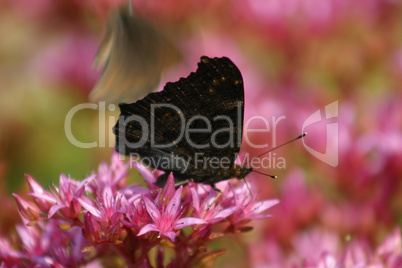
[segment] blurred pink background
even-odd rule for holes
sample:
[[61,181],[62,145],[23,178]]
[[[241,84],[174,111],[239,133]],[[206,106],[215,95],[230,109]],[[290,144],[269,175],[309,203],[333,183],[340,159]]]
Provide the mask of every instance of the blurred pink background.
[[[280,176],[277,181],[258,175],[250,175],[248,181],[260,189],[258,199],[278,198],[281,203],[269,211],[273,218],[254,222],[254,232],[229,236],[219,240],[213,247],[225,248],[230,251],[219,258],[216,267],[286,267],[295,260],[305,259],[317,264],[321,256],[316,252],[328,252],[335,256],[358,241],[374,252],[388,236],[399,237],[398,229],[402,221],[402,3],[396,0],[327,0],[303,0],[189,1],[183,0],[149,1],[133,0],[133,6],[137,15],[151,22],[170,36],[182,54],[183,62],[163,74],[160,90],[167,81],[175,81],[195,70],[200,56],[228,57],[241,69],[245,87],[245,120],[258,114],[267,118],[285,116],[276,129],[276,144],[282,143],[299,135],[307,116],[338,100],[339,116],[331,121],[339,125],[339,163],[335,168],[317,159],[306,150],[300,141],[277,150],[276,156],[286,158],[286,168],[260,171]],[[56,181],[62,172],[77,178],[84,178],[102,161],[109,159],[113,148],[78,148],[69,142],[64,131],[65,116],[75,105],[88,102],[88,95],[100,74],[91,68],[92,61],[105,32],[106,17],[121,1],[104,0],[98,1],[5,0],[0,3],[0,147],[0,189],[3,208],[0,212],[0,228],[2,235],[11,232],[18,218],[10,193],[27,191],[23,174],[28,173],[47,186]],[[71,129],[76,138],[84,142],[98,141],[99,112],[88,108],[75,114]],[[326,143],[326,121],[309,125],[305,144],[324,154]],[[272,133],[247,133],[254,143],[272,143]],[[240,151],[258,155],[261,151],[245,144]],[[107,139],[112,126],[106,122]],[[400,244],[391,249],[401,252]],[[106,114],[116,116],[118,112]]]

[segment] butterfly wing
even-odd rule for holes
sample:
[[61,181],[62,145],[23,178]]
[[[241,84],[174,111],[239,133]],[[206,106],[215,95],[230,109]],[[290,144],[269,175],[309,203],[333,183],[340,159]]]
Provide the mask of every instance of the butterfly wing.
[[142,19],[130,14],[128,7],[123,7],[114,12],[108,20],[107,31],[105,38],[100,46],[94,61],[94,66],[103,68],[102,75],[93,89],[89,96],[91,101],[100,101],[117,102],[126,101],[133,102],[143,97],[148,93],[156,89],[160,82],[161,74],[165,69],[177,63],[180,59],[180,55],[177,49],[167,40],[165,36],[154,27]]
[[[151,93],[143,99],[131,104],[120,104],[121,115],[114,129],[116,136],[116,149],[119,153],[127,155],[133,154],[147,160],[149,165],[154,168],[181,174],[200,177],[212,175],[214,171],[209,168],[203,168],[202,164],[206,164],[211,158],[220,159],[225,158],[231,167],[241,146],[244,100],[244,96],[242,76],[237,67],[227,58],[214,58],[202,57],[196,72],[192,73],[186,78],[182,78],[174,83],[167,83],[162,92]],[[216,172],[221,168],[216,167]]]

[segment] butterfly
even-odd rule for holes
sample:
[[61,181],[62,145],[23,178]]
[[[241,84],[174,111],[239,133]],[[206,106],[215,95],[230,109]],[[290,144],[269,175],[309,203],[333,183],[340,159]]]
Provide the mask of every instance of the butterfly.
[[127,5],[120,8],[111,14],[108,19],[106,35],[98,50],[95,58],[93,64],[96,68],[102,68],[102,75],[90,93],[89,99],[94,102],[101,101],[116,103],[123,101],[132,102],[141,98],[150,92],[156,89],[160,82],[162,72],[180,61],[181,57],[177,49],[169,42],[165,36],[149,23],[132,14],[131,1],[129,1]]
[[[234,163],[241,146],[244,111],[244,92],[242,75],[234,63],[226,57],[218,58],[210,58],[202,56],[196,71],[174,83],[167,83],[163,91],[149,94],[143,99],[131,104],[119,104],[121,112],[118,121],[114,127],[114,133],[116,137],[116,149],[120,154],[138,157],[149,166],[165,172],[157,178],[156,185],[164,186],[170,173],[174,175],[176,186],[192,182],[201,183],[209,185],[216,191],[221,191],[214,185],[218,182],[233,178],[242,179],[252,171],[263,174],[252,169]],[[305,136],[305,133],[296,138],[264,153],[264,154]],[[276,176],[264,174],[275,179]]]
[[219,58],[210,58],[203,56],[198,64],[198,69],[186,78],[182,78],[174,83],[167,83],[161,92],[151,93],[141,100],[130,104],[120,104],[121,115],[113,130],[116,136],[116,150],[120,153],[126,155],[135,155],[148,162],[150,167],[166,172],[157,179],[156,185],[161,186],[165,185],[169,173],[173,173],[176,183],[184,184],[190,181],[209,185],[216,190],[215,183],[235,177],[241,179],[253,170],[233,163],[240,149],[241,144],[244,107],[244,93],[242,76],[239,70],[231,60],[225,57]]

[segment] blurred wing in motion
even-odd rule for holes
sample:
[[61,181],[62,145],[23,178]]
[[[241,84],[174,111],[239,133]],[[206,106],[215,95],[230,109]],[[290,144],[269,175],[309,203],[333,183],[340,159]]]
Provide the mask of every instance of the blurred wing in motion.
[[96,68],[103,68],[102,75],[91,92],[89,97],[92,102],[104,101],[117,103],[122,102],[130,103],[140,99],[150,92],[156,89],[160,82],[162,72],[169,67],[179,62],[181,57],[177,49],[167,40],[165,36],[147,22],[131,14],[130,7],[122,7],[111,14],[108,20],[106,35],[99,48],[93,63]]

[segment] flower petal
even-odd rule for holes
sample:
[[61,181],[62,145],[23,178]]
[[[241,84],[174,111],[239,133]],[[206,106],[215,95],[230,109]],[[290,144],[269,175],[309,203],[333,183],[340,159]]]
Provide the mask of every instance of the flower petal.
[[148,197],[144,196],[143,195],[143,200],[148,213],[154,221],[155,222],[159,222],[161,219],[161,214],[159,210],[155,205]]
[[174,184],[174,178],[172,173],[170,174],[169,175],[167,181],[163,189],[162,193],[165,199],[166,198],[168,200],[174,197],[172,197],[176,192],[176,190]]
[[64,208],[68,207],[64,205],[55,205],[51,207],[48,214],[48,218],[50,218],[59,210],[63,208]]
[[147,182],[151,184],[155,183],[156,179],[155,180],[155,175],[151,170],[147,168],[139,162],[134,162],[133,164],[132,162],[132,167],[136,169]]
[[16,194],[13,194],[13,196],[17,204],[18,209],[21,215],[26,219],[30,221],[34,221],[39,219],[40,217],[40,212],[37,206],[34,204],[30,202],[26,201],[20,197]]
[[194,209],[199,213],[200,213],[200,208],[199,195],[197,193],[196,189],[193,187],[190,188],[190,189],[192,197],[192,204]]
[[258,214],[266,210],[279,203],[279,200],[275,199],[271,199],[273,200],[268,200],[257,202],[254,204],[252,210],[251,210],[253,214]]
[[29,193],[28,195],[44,201],[46,201],[53,204],[57,203],[58,200],[52,196],[49,195],[45,193],[46,194],[33,193]]
[[143,226],[137,235],[138,236],[140,236],[153,231],[160,232],[160,229],[154,224],[148,224],[144,226]]
[[238,208],[237,206],[234,206],[226,209],[224,209],[215,215],[214,218],[225,218],[234,213]]
[[185,227],[192,225],[204,224],[207,223],[207,222],[199,218],[189,217],[184,217],[186,218],[181,218],[176,221],[174,225],[174,228],[175,230],[184,228]]
[[25,174],[26,179],[27,179],[30,190],[33,193],[42,194],[44,191],[44,189],[32,178],[33,177],[28,174]]
[[94,216],[101,218],[101,212],[94,206],[89,202],[89,200],[82,198],[78,198],[79,203],[88,211]]
[[94,180],[96,176],[94,175],[92,175],[90,176],[81,182],[78,186],[74,195],[77,198],[82,196],[85,190],[85,186],[93,180]]
[[172,232],[167,232],[163,233],[163,235],[168,237],[173,243],[174,241],[176,236],[176,232],[170,231]]
[[166,209],[166,215],[171,218],[175,217],[178,210],[180,206],[182,190],[183,188],[181,185],[178,190],[175,192]]
[[256,220],[268,218],[273,216],[268,214],[266,215],[254,215],[247,218],[249,219]]

